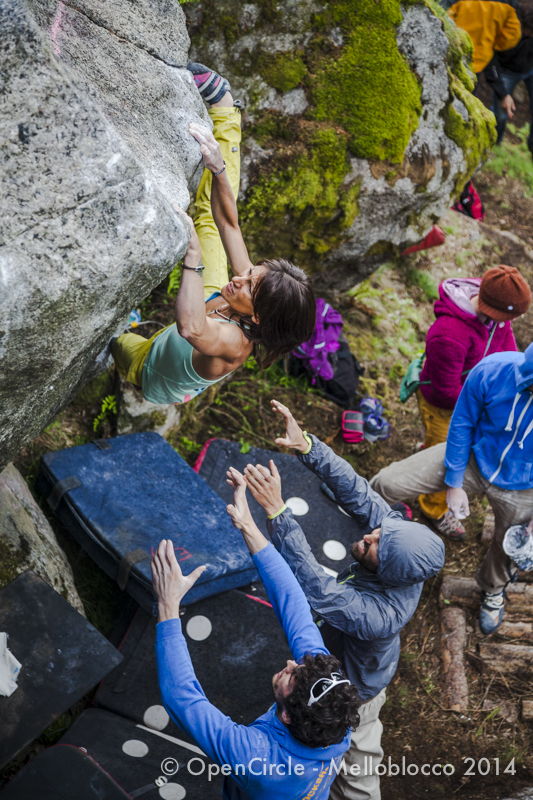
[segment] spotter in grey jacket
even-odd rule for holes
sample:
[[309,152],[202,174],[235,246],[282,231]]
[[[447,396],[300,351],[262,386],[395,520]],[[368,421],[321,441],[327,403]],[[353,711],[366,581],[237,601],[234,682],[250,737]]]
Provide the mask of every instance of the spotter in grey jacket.
[[[311,451],[304,455],[298,452],[298,458],[333,490],[339,505],[357,522],[359,537],[381,527],[378,551],[378,570],[374,574],[356,561],[336,578],[328,575],[314,557],[301,528],[288,509],[267,524],[273,543],[288,563],[303,589],[310,606],[322,619],[342,632],[345,665],[348,677],[358,689],[363,701],[371,699],[390,683],[397,666],[400,648],[400,631],[411,618],[416,610],[425,580],[438,574],[444,563],[444,547],[440,538],[423,525],[405,520],[389,506],[351,466],[313,435]],[[325,539],[332,535],[325,524]]]

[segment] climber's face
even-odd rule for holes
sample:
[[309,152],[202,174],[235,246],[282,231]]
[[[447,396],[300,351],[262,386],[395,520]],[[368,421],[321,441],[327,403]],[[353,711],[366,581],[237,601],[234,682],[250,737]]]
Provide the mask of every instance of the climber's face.
[[254,320],[254,311],[252,299],[254,289],[258,280],[260,280],[267,271],[267,267],[263,265],[251,266],[243,274],[233,277],[232,281],[221,288],[221,293],[223,297],[230,305],[233,310],[243,315],[251,316]]

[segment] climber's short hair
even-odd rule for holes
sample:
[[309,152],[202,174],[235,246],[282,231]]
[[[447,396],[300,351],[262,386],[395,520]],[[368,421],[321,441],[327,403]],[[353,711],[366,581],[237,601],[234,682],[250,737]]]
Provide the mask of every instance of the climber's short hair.
[[311,278],[301,269],[284,259],[260,260],[257,264],[266,267],[266,272],[255,283],[252,294],[254,313],[257,323],[246,320],[248,338],[254,343],[254,356],[261,366],[268,367],[278,359],[288,354],[299,345],[311,338],[315,328],[316,303]]

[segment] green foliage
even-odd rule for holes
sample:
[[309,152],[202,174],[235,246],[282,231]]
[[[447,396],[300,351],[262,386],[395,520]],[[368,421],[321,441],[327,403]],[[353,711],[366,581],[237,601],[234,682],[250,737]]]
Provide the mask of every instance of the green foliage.
[[431,275],[425,271],[413,268],[408,271],[407,278],[409,284],[419,287],[425,294],[428,300],[437,300],[439,297],[438,287],[435,281]]
[[246,441],[242,438],[239,439],[240,449],[240,453],[245,454],[247,454],[251,449],[252,445]]
[[524,195],[530,198],[533,194],[533,159],[528,147],[527,142],[530,132],[529,123],[520,129],[509,123],[508,130],[520,138],[520,144],[516,145],[505,140],[495,148],[492,157],[484,169],[499,176],[505,175],[509,178],[520,180],[524,187]]
[[194,454],[198,454],[202,448],[201,444],[193,441],[185,436],[181,435],[179,438],[178,443],[174,445],[175,449],[185,458],[189,455]]
[[339,26],[344,38],[344,45],[338,59],[328,54],[315,57],[312,74],[307,82],[313,107],[309,113],[310,118],[339,124],[350,134],[349,149],[358,157],[401,163],[412,132],[416,129],[421,111],[421,88],[406,59],[399,53],[396,38],[396,31],[402,19],[400,4],[395,0],[383,0],[378,4],[373,0],[338,0],[329,3],[326,10],[315,18],[315,24],[326,29]]
[[93,422],[93,431],[96,432],[105,419],[112,415],[117,415],[117,410],[116,399],[115,395],[108,395],[103,400],[100,413],[96,416]]
[[171,272],[168,279],[167,294],[171,297],[175,298],[178,292],[180,284],[182,271],[181,268],[181,261]]
[[302,80],[307,73],[307,69],[300,55],[292,53],[276,53],[276,54],[264,56],[261,60],[260,73],[266,82],[279,91],[286,92],[297,86]]

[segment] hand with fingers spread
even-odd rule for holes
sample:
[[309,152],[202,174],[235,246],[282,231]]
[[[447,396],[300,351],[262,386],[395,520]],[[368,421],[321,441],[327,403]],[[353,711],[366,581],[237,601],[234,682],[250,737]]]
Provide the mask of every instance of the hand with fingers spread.
[[232,467],[230,467],[227,473],[227,482],[232,488],[234,492],[234,497],[233,504],[229,504],[226,508],[227,512],[230,516],[233,524],[237,529],[242,531],[244,538],[249,550],[252,555],[258,552],[267,546],[268,542],[255,523],[252,517],[248,504],[246,496],[246,482],[244,477],[239,471]]
[[281,481],[278,470],[272,459],[269,463],[270,469],[258,464],[255,468],[252,464],[248,464],[244,471],[244,477],[247,485],[255,498],[265,510],[268,516],[272,516],[280,511],[284,505],[281,492]]
[[186,576],[182,572],[176,558],[172,541],[162,539],[156,552],[151,561],[152,578],[154,591],[158,600],[159,622],[165,621],[169,619],[179,618],[179,610],[180,602],[184,596],[191,588],[205,570],[206,566],[199,566],[193,572]]
[[303,432],[288,408],[277,400],[271,400],[271,404],[273,411],[280,414],[284,417],[286,425],[286,430],[285,437],[279,437],[275,439],[275,443],[282,446],[295,448],[301,452],[305,452],[308,449],[309,445],[303,434]]
[[212,172],[218,172],[224,168],[224,162],[219,145],[212,133],[208,128],[200,124],[194,123],[189,123],[189,133],[199,142],[204,166]]

